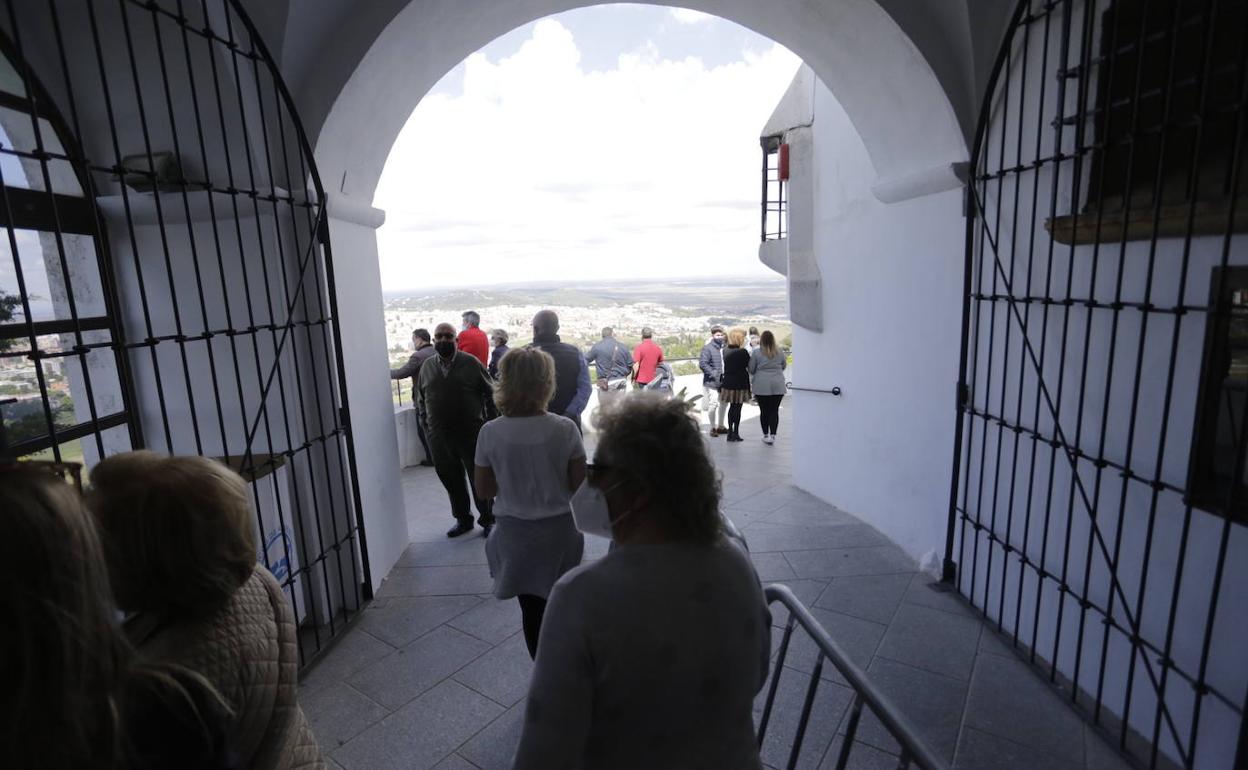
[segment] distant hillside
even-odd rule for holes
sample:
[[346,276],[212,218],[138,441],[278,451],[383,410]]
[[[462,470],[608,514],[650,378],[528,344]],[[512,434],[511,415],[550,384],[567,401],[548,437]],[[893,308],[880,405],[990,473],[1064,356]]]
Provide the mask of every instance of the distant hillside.
[[407,292],[387,296],[386,308],[398,310],[444,309],[451,308],[474,309],[504,305],[541,305],[597,308],[623,304],[652,303],[669,308],[682,315],[733,317],[759,316],[787,318],[787,293],[784,281],[760,281],[751,279],[738,282],[682,281],[589,283],[564,284],[548,283],[519,285],[514,288],[497,286],[478,289],[447,289],[418,294]]

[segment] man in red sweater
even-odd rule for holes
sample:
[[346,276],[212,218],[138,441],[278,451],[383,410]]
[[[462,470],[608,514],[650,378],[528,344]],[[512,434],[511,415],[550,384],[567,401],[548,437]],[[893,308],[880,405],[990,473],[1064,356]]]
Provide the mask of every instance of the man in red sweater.
[[632,375],[637,389],[642,389],[655,378],[657,365],[664,361],[662,349],[652,340],[653,332],[648,326],[641,331],[642,341],[633,351],[633,359],[634,363]]
[[487,336],[479,327],[480,321],[479,314],[473,310],[462,313],[463,324],[457,339],[457,346],[458,350],[465,352],[477,358],[483,365],[488,367],[489,353],[489,344]]

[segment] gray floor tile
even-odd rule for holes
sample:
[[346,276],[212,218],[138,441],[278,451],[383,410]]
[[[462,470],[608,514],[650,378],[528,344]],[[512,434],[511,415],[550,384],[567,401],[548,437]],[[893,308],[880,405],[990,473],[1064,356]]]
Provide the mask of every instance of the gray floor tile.
[[439,763],[431,770],[479,770],[476,765],[469,762],[455,752]]
[[[809,682],[809,675],[787,667],[782,672],[761,752],[763,762],[774,767],[786,767],[796,734]],[[798,759],[797,768],[817,768],[821,761],[852,698],[852,691],[833,682],[823,681],[819,684]],[[765,687],[756,699],[755,715],[756,725],[760,718],[769,687]]]
[[494,586],[486,565],[466,565],[462,566],[394,568],[376,594],[381,597],[476,594],[490,592]]
[[[846,770],[895,770],[898,764],[898,757],[862,742],[854,741],[852,745],[846,766]],[[839,757],[839,753],[844,742],[844,735],[838,735],[831,743],[820,766],[820,770],[834,770]]]
[[504,711],[500,706],[454,681],[445,681],[370,728],[333,753],[333,758],[347,770],[421,770],[432,767],[446,758],[458,747]]
[[785,505],[789,501],[782,487],[759,490],[751,495],[735,500],[732,504],[733,509],[763,512],[772,512]]
[[475,766],[484,770],[509,770],[522,733],[524,715],[525,701],[522,700],[481,730],[457,752],[466,758]]
[[483,565],[487,563],[484,548],[484,538],[463,538],[449,539],[445,538],[439,542],[427,542],[411,543],[395,566],[402,567],[454,566],[463,565]]
[[[911,720],[921,739],[927,743],[934,753],[948,761],[952,760],[961,724],[967,684],[923,670],[877,657],[868,669],[868,677],[899,711]],[[888,752],[899,753],[900,747],[873,713],[866,709],[861,718],[856,739]]]
[[997,770],[1004,767],[1013,770],[1083,770],[1083,762],[1076,762],[1039,753],[1029,747],[968,727],[963,731],[953,766],[954,770]]
[[798,576],[804,578],[831,578],[843,576],[900,573],[913,573],[917,565],[900,548],[890,545],[881,547],[841,548],[813,550],[786,551],[786,557]]
[[[797,579],[780,581],[792,591],[795,597],[805,606],[810,607],[827,586],[828,581],[811,579]],[[772,626],[778,629],[783,628],[788,618],[788,612],[782,603],[777,602],[769,605],[772,616]]]
[[823,502],[797,502],[787,504],[766,515],[763,520],[770,523],[793,526],[814,527],[840,526],[862,523],[859,519]]
[[515,600],[499,600],[490,595],[474,608],[457,616],[446,624],[492,644],[499,644],[522,628],[521,614],[518,604]]
[[518,632],[509,639],[481,656],[455,674],[455,679],[504,706],[510,707],[524,698],[527,694],[533,667],[522,632]]
[[431,597],[396,597],[389,600],[381,607],[371,606],[362,614],[358,622],[360,628],[394,647],[402,647],[440,625],[481,604],[482,600],[474,596],[435,596]]
[[721,513],[732,521],[738,530],[742,530],[746,527],[755,522],[764,520],[769,514],[765,512],[735,509],[731,507],[721,508]]
[[890,545],[889,540],[871,527],[861,523],[845,524],[837,526],[799,526],[775,523],[766,519],[747,525],[742,531],[753,551],[806,551],[836,548],[857,548]]
[[916,604],[968,617],[979,617],[978,613],[969,604],[951,585],[942,583],[926,573],[919,572],[914,575],[912,582],[902,601],[909,604]]
[[903,605],[898,610],[877,651],[879,656],[963,680],[969,680],[974,664],[979,640],[980,624],[971,618],[959,617],[918,605]]
[[1117,748],[1108,742],[1090,725],[1085,724],[1084,730],[1085,736],[1085,764],[1088,770],[1128,770],[1130,766],[1124,758],[1118,753]]
[[751,550],[750,557],[761,581],[765,583],[770,582],[782,582],[794,579],[796,575],[782,553],[778,552],[758,552]]
[[1083,741],[1071,740],[1072,735],[1082,736],[1084,722],[1044,680],[1021,661],[992,655],[978,656],[971,682],[966,711],[966,725],[1022,744],[1038,752],[1081,763],[1084,751]]
[[397,708],[439,683],[482,654],[490,649],[490,645],[466,634],[446,627],[440,627],[388,657],[355,674],[348,680],[351,685],[372,699],[391,709]]
[[[1012,658],[1016,658],[1016,653],[1009,647],[1013,640],[1001,636],[992,624],[986,622],[981,624],[983,628],[980,637],[978,652],[982,654],[989,654]],[[1025,639],[1020,639],[1020,649]]]
[[594,560],[605,556],[609,549],[610,543],[609,539],[592,535],[585,536],[584,551],[584,560]]
[[[886,626],[850,616],[815,608],[811,612],[849,659],[861,669],[868,667],[886,630]],[[818,647],[811,637],[799,628],[794,631],[786,661],[787,665],[804,672],[812,671],[819,651]],[[824,664],[821,677],[844,684],[844,679],[829,659]]]
[[388,715],[390,711],[361,694],[348,685],[341,683],[300,698],[300,703],[315,736],[323,751],[328,752],[342,745],[370,726]]
[[741,502],[766,490],[774,488],[777,484],[764,482],[746,481],[735,479],[728,479],[723,482],[722,489],[721,502],[726,506],[734,506],[737,502]]
[[362,623],[349,630],[300,679],[300,694],[301,698],[324,687],[339,683],[351,674],[393,652],[395,647],[384,642],[364,631]]
[[910,584],[911,576],[903,573],[897,574],[840,577],[834,579],[815,602],[815,606],[876,622],[886,624],[891,621],[903,596]]

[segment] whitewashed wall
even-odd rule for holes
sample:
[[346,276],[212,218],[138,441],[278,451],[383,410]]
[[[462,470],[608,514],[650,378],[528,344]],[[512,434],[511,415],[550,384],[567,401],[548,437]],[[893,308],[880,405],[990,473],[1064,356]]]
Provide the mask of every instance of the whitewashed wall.
[[798,485],[869,522],[917,559],[944,548],[957,370],[964,231],[960,191],[954,190],[891,204],[882,203],[871,190],[876,177],[866,150],[843,108],[820,81],[814,90],[814,244],[822,280],[823,333],[794,327],[794,350],[802,365],[793,385],[828,390],[839,386],[843,395],[794,391],[790,398],[801,417],[794,425],[794,475]]

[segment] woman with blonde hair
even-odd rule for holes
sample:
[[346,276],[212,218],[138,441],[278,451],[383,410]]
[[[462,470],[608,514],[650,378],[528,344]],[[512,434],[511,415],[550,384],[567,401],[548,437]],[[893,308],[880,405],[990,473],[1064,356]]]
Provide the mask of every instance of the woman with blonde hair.
[[724,353],[724,370],[720,390],[720,404],[728,404],[728,441],[733,442],[743,441],[739,434],[743,405],[751,400],[750,383],[748,372],[750,355],[743,347],[746,337],[745,329],[733,328],[728,333],[728,346]]
[[106,568],[97,533],[82,505],[80,493],[41,462],[0,463],[0,503],[5,531],[0,540],[0,610],[7,623],[0,640],[0,767],[54,770],[153,770],[171,767],[216,770],[235,767],[226,738],[226,706],[203,678],[180,667],[140,663],[117,623]]
[[784,374],[787,363],[784,351],[778,347],[773,333],[769,330],[764,330],[760,338],[760,346],[751,353],[748,368],[751,379],[751,389],[757,400],[760,410],[760,424],[762,429],[764,444],[773,445],[778,426],[780,404],[786,392],[786,384]]
[[531,656],[535,656],[547,597],[557,579],[582,561],[584,541],[571,519],[570,497],[585,477],[585,453],[579,429],[571,419],[545,411],[555,388],[555,363],[549,354],[537,348],[522,348],[509,351],[499,362],[500,378],[493,397],[501,417],[483,426],[476,443],[474,483],[481,499],[494,499],[495,525],[486,543],[486,554],[494,584],[494,595],[500,599],[517,598],[521,609],[524,635]]
[[203,675],[216,687],[233,711],[230,736],[243,766],[257,770],[324,767],[320,752],[297,701],[297,640],[292,610],[278,582],[257,560],[254,517],[245,480],[218,461],[196,456],[166,457],[146,450],[121,454],[102,460],[92,471],[89,504],[99,524],[119,607],[132,614],[125,624],[126,634],[146,659],[178,663]]

